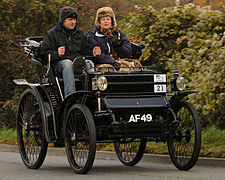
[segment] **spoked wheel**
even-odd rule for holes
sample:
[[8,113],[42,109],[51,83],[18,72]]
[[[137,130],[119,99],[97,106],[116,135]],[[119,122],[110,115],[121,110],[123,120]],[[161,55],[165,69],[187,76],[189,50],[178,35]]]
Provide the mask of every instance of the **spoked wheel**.
[[195,164],[197,162],[200,151],[201,145],[201,131],[200,122],[197,113],[195,109],[190,103],[186,102],[182,102],[178,104],[177,103],[177,108],[173,110],[176,114],[177,118],[180,122],[178,126],[179,127],[171,127],[170,134],[169,138],[167,142],[169,152],[171,160],[175,166],[176,167],[181,170],[188,170],[192,168]]
[[24,163],[28,168],[35,169],[39,168],[43,163],[47,152],[48,143],[45,139],[45,136],[43,124],[43,111],[40,100],[36,93],[31,89],[27,89],[23,94],[21,98],[19,103],[17,123],[17,137],[20,154]]
[[93,164],[95,156],[96,150],[96,132],[92,114],[86,106],[82,104],[75,104],[69,109],[66,120],[65,131],[65,146],[68,160],[72,168],[76,173],[83,174],[87,173],[91,168]]
[[117,155],[119,159],[124,165],[129,166],[133,166],[137,164],[141,159],[143,156],[145,150],[146,144],[146,139],[131,138],[127,138],[118,142],[114,142],[114,147]]

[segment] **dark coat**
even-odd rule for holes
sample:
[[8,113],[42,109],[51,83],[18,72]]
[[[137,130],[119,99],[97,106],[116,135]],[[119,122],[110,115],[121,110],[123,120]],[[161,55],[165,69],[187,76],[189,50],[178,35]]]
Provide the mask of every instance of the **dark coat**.
[[[69,59],[72,60],[78,56],[82,56],[89,55],[87,47],[87,38],[83,32],[84,31],[80,30],[76,25],[75,27],[71,34],[68,35],[68,33],[61,23],[59,23],[54,27],[50,30],[47,33],[44,38],[42,44],[41,42],[40,52],[41,56],[46,60],[49,53],[51,54],[51,58],[53,62],[54,63],[61,60],[65,59]],[[65,46],[65,54],[61,56],[58,55],[58,48],[62,46]]]
[[115,61],[110,56],[111,52],[112,54],[112,48],[117,53],[118,57],[123,58],[127,58],[131,56],[132,54],[132,50],[130,42],[126,35],[121,30],[117,29],[116,32],[117,30],[119,34],[122,42],[122,46],[116,48],[112,46],[109,40],[109,37],[102,33],[100,31],[97,27],[96,29],[94,29],[88,33],[88,44],[91,51],[92,51],[95,46],[97,46],[101,48],[101,55],[102,56],[98,57],[98,64],[109,64],[114,65]]

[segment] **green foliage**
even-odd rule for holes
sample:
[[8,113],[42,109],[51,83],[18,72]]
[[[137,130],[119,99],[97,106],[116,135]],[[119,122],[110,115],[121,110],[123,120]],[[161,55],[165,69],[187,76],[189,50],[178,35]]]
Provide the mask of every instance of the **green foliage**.
[[134,35],[137,41],[142,42],[145,46],[141,59],[144,64],[154,65],[163,70],[167,69],[171,71],[172,70],[178,69],[188,81],[187,84],[189,88],[200,91],[200,92],[191,96],[190,101],[194,104],[198,111],[202,121],[203,125],[211,124],[215,124],[222,128],[225,128],[225,113],[224,109],[225,99],[225,20],[225,14],[219,11],[212,10],[208,7],[203,7],[201,8],[192,4],[188,4],[183,6],[178,6],[170,8],[165,8],[159,11],[157,11],[151,7],[136,7],[136,11],[130,15],[129,22],[125,24],[125,29],[131,40]]
[[[69,6],[73,7],[78,10],[78,23],[80,27],[83,27],[84,31],[88,31],[93,21],[94,23],[94,17],[96,12],[95,5],[94,1],[88,2],[84,0],[72,1],[74,0],[13,0],[15,1],[7,0],[3,0],[0,4],[0,10],[1,18],[0,20],[5,23],[1,23],[0,28],[2,30],[7,34],[9,33],[17,36],[18,37],[38,36],[43,35],[58,22],[59,18],[60,9],[65,6]],[[87,17],[89,18],[87,21]]]

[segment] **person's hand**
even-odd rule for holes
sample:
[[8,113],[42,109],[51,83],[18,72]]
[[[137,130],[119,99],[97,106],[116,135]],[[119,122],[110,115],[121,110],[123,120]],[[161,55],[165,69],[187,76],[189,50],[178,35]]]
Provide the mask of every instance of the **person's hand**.
[[112,36],[110,36],[110,39],[109,37],[111,43],[113,47],[117,47],[122,45],[122,42],[119,35],[117,31],[113,31]]
[[113,65],[114,68],[117,72],[119,70],[121,65],[119,64],[121,63],[115,62]]
[[65,46],[62,46],[58,48],[58,55],[61,56],[65,54]]
[[93,56],[100,56],[101,55],[101,51],[100,47],[96,46],[93,48]]

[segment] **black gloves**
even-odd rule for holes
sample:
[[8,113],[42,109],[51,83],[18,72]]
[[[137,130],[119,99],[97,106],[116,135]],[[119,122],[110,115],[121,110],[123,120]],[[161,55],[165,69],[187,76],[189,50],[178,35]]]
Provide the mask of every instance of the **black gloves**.
[[122,42],[119,34],[117,31],[113,31],[112,34],[113,35],[109,37],[111,43],[113,47],[117,47],[122,46]]
[[117,72],[119,70],[121,65],[119,64],[121,63],[115,62],[113,65],[114,68]]

